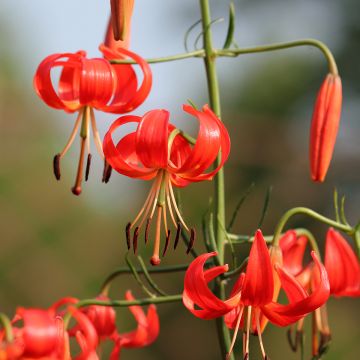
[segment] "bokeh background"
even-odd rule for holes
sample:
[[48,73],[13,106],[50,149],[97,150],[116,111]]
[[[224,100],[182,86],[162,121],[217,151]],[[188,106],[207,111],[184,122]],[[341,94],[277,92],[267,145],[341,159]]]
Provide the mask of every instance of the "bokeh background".
[[[52,53],[85,50],[92,56],[100,56],[97,47],[102,40],[109,13],[109,1],[81,0],[48,1],[0,0],[0,208],[1,249],[0,254],[0,311],[12,314],[17,306],[46,307],[59,298],[68,295],[84,298],[95,296],[105,276],[124,263],[125,244],[124,227],[144,201],[149,184],[128,179],[115,174],[106,186],[101,181],[102,164],[95,154],[90,179],[79,198],[70,193],[79,151],[76,145],[63,161],[62,181],[56,182],[52,173],[52,157],[63,147],[74,121],[74,116],[46,107],[36,96],[32,87],[32,78],[38,64],[43,58]],[[326,63],[320,52],[312,48],[300,48],[218,61],[224,120],[228,125],[232,141],[232,153],[226,167],[227,211],[229,217],[241,195],[253,181],[256,186],[240,211],[234,232],[252,234],[258,224],[267,188],[273,186],[269,210],[262,228],[265,233],[272,233],[279,218],[290,207],[307,206],[329,216],[333,216],[332,195],[335,186],[346,198],[346,213],[351,224],[360,218],[360,140],[360,84],[360,3],[356,0],[251,0],[235,1],[237,16],[236,40],[240,46],[246,46],[311,37],[325,41],[335,55],[343,81],[344,101],[342,121],[332,164],[325,185],[312,184],[309,177],[308,152],[308,135],[313,103],[318,89],[327,72]],[[132,49],[145,57],[163,56],[183,52],[184,32],[200,17],[198,1],[137,0],[135,9],[132,32]],[[180,304],[160,306],[161,332],[158,342],[146,349],[123,351],[123,359],[220,359],[214,323],[193,318]],[[154,77],[153,91],[146,102],[135,112],[139,115],[152,108],[170,109],[174,123],[186,122],[186,130],[196,130],[181,112],[181,106],[189,98],[199,105],[207,102],[205,73],[202,61],[197,58],[183,61],[152,66]],[[358,302],[353,299],[329,300],[329,315],[334,340],[327,359],[357,359],[360,351]],[[200,221],[212,192],[212,183],[192,185],[182,191],[184,215],[200,230]],[[300,355],[289,352],[284,329],[268,327],[265,336],[265,345],[272,359],[298,359]],[[225,36],[229,1],[211,0],[214,19],[224,17],[225,21],[213,25],[216,43],[221,47]],[[126,289],[131,288],[136,296],[144,296],[130,277],[123,277],[114,283],[112,294],[113,298],[123,298]],[[168,293],[182,292],[182,276],[170,275],[156,279]],[[322,241],[327,228],[309,219],[298,216],[288,225],[309,227]],[[130,330],[134,325],[126,310],[119,310],[119,325],[121,330]],[[164,264],[189,262],[181,249],[164,260]],[[104,133],[115,117],[97,114],[100,131]],[[196,28],[188,38],[191,49],[200,29]],[[255,359],[258,355],[258,345],[255,338],[252,351]],[[245,249],[237,248],[238,253],[245,253]],[[310,335],[308,331],[307,344],[309,348]]]

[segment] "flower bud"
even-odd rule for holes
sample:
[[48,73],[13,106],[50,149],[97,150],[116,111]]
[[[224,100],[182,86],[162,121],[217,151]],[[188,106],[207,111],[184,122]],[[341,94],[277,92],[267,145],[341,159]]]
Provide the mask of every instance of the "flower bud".
[[310,133],[310,154],[311,176],[313,181],[323,182],[330,164],[334,148],[340,120],[342,99],[342,89],[341,80],[338,75],[328,74],[321,87],[317,96],[312,121]]

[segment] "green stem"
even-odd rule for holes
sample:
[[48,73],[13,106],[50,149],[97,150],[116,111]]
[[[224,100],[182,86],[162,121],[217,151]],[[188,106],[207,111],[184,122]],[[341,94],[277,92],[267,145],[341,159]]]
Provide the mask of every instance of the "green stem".
[[[153,304],[159,304],[177,302],[182,302],[182,294],[178,294],[176,295],[171,295],[159,297],[153,297],[140,299],[130,300],[132,301],[126,300],[113,300],[105,301],[97,299],[84,299],[73,305],[74,307],[79,308],[94,305],[114,307],[127,307],[137,305],[141,306]],[[71,318],[71,313],[67,312],[63,318],[64,324],[65,330],[68,325]]]
[[[122,267],[118,269],[117,269],[106,278],[101,288],[101,293],[106,295],[109,291],[110,285],[113,280],[122,275],[127,275],[132,273],[132,271],[127,267]],[[149,269],[148,270],[149,274],[169,273],[183,271],[187,270],[188,266],[188,264],[182,264],[180,265],[169,266],[157,267]],[[144,270],[141,268],[135,268],[137,273],[140,274],[144,273]]]
[[[204,60],[206,72],[210,106],[216,115],[221,119],[221,112],[219,88],[216,67],[216,53],[213,47],[211,25],[211,16],[209,2],[208,0],[200,0],[201,15],[205,55]],[[225,225],[225,204],[224,181],[224,173],[222,168],[217,174],[215,178],[215,199],[214,203],[215,215],[215,230],[217,243],[218,257],[221,264],[224,264],[224,251],[225,241],[224,232],[219,223]],[[215,320],[217,328],[222,358],[227,354],[231,343],[230,333],[224,322],[222,316]],[[215,294],[224,299],[226,295],[224,281],[216,282],[215,290]],[[221,159],[219,154],[216,165],[218,165]],[[232,353],[228,360],[233,360],[234,358]]]
[[148,282],[153,289],[158,293],[163,296],[167,296],[169,294],[167,294],[158,287],[158,286],[153,280],[150,275],[148,270],[141,256],[138,256],[138,260],[143,271],[145,277]]
[[219,56],[236,56],[244,54],[258,53],[263,52],[273,51],[285,49],[302,46],[312,46],[317,48],[323,53],[327,60],[328,64],[329,70],[332,74],[337,75],[338,71],[336,63],[333,55],[327,46],[322,42],[318,40],[312,39],[303,39],[295,41],[278,43],[266,45],[262,45],[253,47],[236,49],[229,49],[219,50],[215,53]]
[[334,220],[328,218],[310,209],[303,207],[297,207],[287,211],[281,218],[275,230],[273,241],[273,245],[278,245],[281,234],[286,224],[291,217],[298,214],[303,214],[311,217],[317,220],[335,228],[344,232],[350,235],[352,235],[354,231],[352,227],[338,222]]
[[13,335],[12,327],[10,319],[4,314],[2,313],[0,313],[0,323],[2,326],[5,332],[5,336],[6,340],[8,343],[12,342],[14,338]]
[[[186,59],[189,58],[200,57],[204,57],[205,53],[203,49],[202,49],[191,52],[164,57],[153,58],[145,59],[146,62],[150,64],[153,63],[159,63],[168,62]],[[109,63],[118,64],[138,64],[133,60],[128,59],[124,60],[120,60],[114,59],[109,61],[111,62]]]

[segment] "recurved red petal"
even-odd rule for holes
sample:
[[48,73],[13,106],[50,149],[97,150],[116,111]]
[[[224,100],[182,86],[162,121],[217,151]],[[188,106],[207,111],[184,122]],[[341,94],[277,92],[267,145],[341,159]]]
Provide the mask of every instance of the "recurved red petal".
[[113,169],[124,175],[135,178],[148,179],[153,178],[159,169],[146,168],[141,164],[135,160],[136,150],[136,145],[135,143],[136,135],[125,136],[119,143],[117,148],[114,143],[112,137],[113,132],[122,125],[129,123],[139,123],[141,119],[140,117],[128,115],[118,118],[110,127],[104,138],[103,147],[104,154],[106,159]]
[[147,168],[166,169],[168,164],[168,142],[169,120],[169,112],[165,110],[153,110],[146,113],[140,120],[136,133],[136,152],[142,164]]
[[[142,347],[150,345],[151,343],[155,341],[159,334],[160,327],[159,320],[156,309],[156,305],[150,305],[146,316],[141,306],[130,306],[129,309],[133,315],[137,323],[137,329],[129,333],[119,334],[117,342],[119,342],[120,347],[131,348]],[[135,299],[132,295],[130,291],[127,291],[125,295],[126,299],[130,301]]]
[[360,266],[357,257],[349,244],[341,234],[333,229],[331,228],[327,231],[325,250],[325,266],[328,274],[330,285],[330,291],[332,295],[339,296],[360,296]]
[[[69,112],[76,111],[80,106],[79,102],[74,100],[75,98],[76,90],[70,88],[64,84],[59,87],[59,95],[54,88],[51,77],[51,71],[54,67],[61,66],[63,67],[68,75],[66,75],[67,78],[72,77],[78,76],[78,70],[74,70],[81,67],[81,58],[86,55],[82,52],[74,54],[68,53],[58,54],[54,54],[47,57],[40,63],[35,74],[33,83],[35,90],[40,98],[49,106],[58,109],[62,109]],[[75,101],[68,101],[71,99]]]
[[281,326],[285,326],[297,321],[302,317],[318,308],[326,302],[330,294],[330,286],[325,267],[320,261],[314,252],[310,253],[314,260],[319,276],[319,280],[317,286],[311,294],[307,295],[301,287],[291,275],[280,269],[279,274],[283,286],[291,303],[284,305],[273,302],[262,307],[261,309],[266,317],[275,324]]
[[100,45],[99,49],[103,53],[105,58],[109,60],[114,59],[132,58],[139,66],[143,74],[143,79],[140,87],[136,90],[137,81],[135,78],[135,73],[128,64],[123,64],[113,65],[118,81],[118,85],[116,87],[113,99],[110,104],[101,108],[102,111],[113,113],[124,113],[132,111],[143,103],[147,97],[151,89],[152,83],[152,73],[149,64],[142,58],[138,55],[124,48],[118,48],[115,50],[108,48],[104,45]]
[[245,281],[242,292],[242,303],[248,306],[257,306],[264,305],[272,301],[274,290],[273,268],[272,267],[268,249],[262,234],[260,230],[257,230],[254,241],[251,248],[247,267]]
[[317,96],[315,107],[312,119],[310,134],[310,153],[311,175],[313,180],[321,182],[324,181],[332,156],[335,144],[341,115],[342,95],[342,89],[341,80],[338,75],[328,74],[321,87]]
[[[210,180],[219,170],[223,165],[227,159],[230,151],[230,139],[227,131],[224,125],[210,109],[206,104],[201,112],[188,105],[184,105],[183,110],[196,117],[199,122],[199,130],[195,145],[185,161],[180,168],[174,169],[170,169],[170,172],[175,172],[186,180],[193,181],[197,181]],[[204,173],[214,162],[219,154],[221,150],[221,160],[218,167],[208,173]]]
[[[215,252],[200,255],[191,263],[185,275],[184,283],[183,302],[186,308],[196,316],[203,319],[212,319],[221,316],[230,311],[236,306],[238,305],[240,297],[239,293],[235,294],[225,301],[220,299],[212,293],[208,286],[208,282],[228,270],[228,265],[217,266],[205,271],[204,268],[205,263],[210,257],[217,256]],[[196,305],[199,308],[195,308]]]
[[283,254],[283,267],[293,275],[295,276],[300,273],[303,269],[303,259],[307,243],[307,236],[298,236],[294,230],[289,230],[282,236],[279,243]]

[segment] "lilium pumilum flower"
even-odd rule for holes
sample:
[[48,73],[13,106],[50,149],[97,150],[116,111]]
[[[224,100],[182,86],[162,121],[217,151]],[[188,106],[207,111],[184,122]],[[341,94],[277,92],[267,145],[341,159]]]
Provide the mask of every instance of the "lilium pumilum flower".
[[[155,179],[150,192],[141,210],[132,222],[127,225],[126,230],[127,245],[130,250],[131,243],[131,229],[135,227],[133,237],[133,248],[136,253],[139,232],[145,222],[145,243],[147,242],[150,225],[156,211],[156,227],[154,249],[150,262],[154,265],[158,265],[160,261],[159,253],[160,249],[160,233],[163,220],[166,241],[163,252],[163,257],[169,245],[170,239],[170,231],[167,221],[167,210],[176,230],[174,249],[177,246],[182,228],[191,235],[187,253],[191,250],[195,237],[195,230],[189,228],[183,219],[176,203],[173,186],[184,187],[191,183],[206,180],[211,180],[227,160],[230,149],[230,141],[228,133],[223,124],[206,104],[201,111],[184,104],[183,110],[199,120],[199,130],[193,147],[184,133],[169,122],[170,113],[166,110],[153,110],[148,112],[143,116],[124,116],[117,119],[111,126],[105,136],[103,145],[106,161],[119,173],[132,178],[147,180]],[[120,127],[131,122],[137,125],[137,130],[126,135],[115,146],[112,136],[113,132]],[[219,165],[213,170],[206,172],[216,160],[221,151],[221,160]]]
[[[41,62],[34,76],[34,87],[39,97],[50,107],[63,110],[69,113],[78,112],[73,130],[68,141],[63,150],[54,157],[54,173],[57,179],[60,180],[60,161],[67,152],[72,144],[79,129],[81,142],[80,153],[76,179],[72,192],[76,195],[81,194],[81,184],[83,176],[84,161],[85,153],[88,153],[85,174],[85,181],[88,178],[91,160],[89,135],[91,126],[93,133],[95,144],[99,153],[103,157],[102,145],[97,128],[93,108],[105,112],[119,114],[130,112],[143,103],[150,91],[152,83],[152,75],[149,65],[138,55],[125,48],[115,48],[117,42],[112,42],[108,36],[106,40],[111,47],[104,45],[99,46],[105,58],[97,58],[87,59],[85,51],[79,51],[75,53],[68,53],[54,54],[47,57]],[[109,59],[123,59],[129,58],[139,64],[143,74],[142,84],[138,86],[137,76],[131,64],[111,64]],[[60,67],[61,71],[57,87],[52,80],[52,69]],[[109,170],[107,166],[104,174],[103,181],[107,182]]]
[[[91,305],[77,310],[89,321],[96,332],[100,344],[104,341],[109,340],[114,343],[114,347],[110,356],[110,360],[119,360],[121,348],[138,348],[147,346],[154,342],[158,336],[160,328],[159,319],[155,305],[150,305],[146,315],[141,306],[129,306],[129,310],[133,315],[137,323],[137,328],[131,332],[125,333],[119,333],[116,327],[116,312],[112,307],[100,305]],[[78,299],[69,297],[61,299],[51,307],[51,311],[57,314],[63,314],[60,310],[61,306],[78,303]],[[75,336],[79,330],[79,325],[77,325],[68,330],[69,336]],[[135,300],[130,291],[127,291],[124,298],[129,301]],[[109,299],[103,295],[99,295],[96,300],[108,301]],[[94,360],[98,359],[94,350],[92,353]]]
[[80,360],[87,360],[94,359],[89,355],[94,353],[98,342],[96,331],[87,317],[75,308],[68,308],[73,317],[77,322],[77,331],[75,335],[81,349],[81,353],[75,357],[71,357],[70,351],[69,334],[64,328],[62,317],[55,315],[52,310],[18,308],[15,316],[12,322],[12,331],[15,339],[10,343],[4,343],[4,331],[1,332],[0,337],[1,344],[0,355],[0,359],[18,360],[16,359],[29,360],[35,359],[50,360],[69,360],[73,359]]
[[[260,317],[264,316],[272,323],[279,326],[286,326],[297,321],[307,314],[325,303],[329,295],[329,284],[325,268],[320,262],[315,253],[311,254],[320,275],[318,286],[313,293],[309,295],[295,278],[279,265],[272,265],[270,255],[264,239],[260,230],[255,233],[254,241],[250,251],[246,272],[240,275],[233,288],[229,299],[223,300],[214,295],[208,287],[208,283],[216,277],[228,271],[228,265],[216,266],[205,270],[204,265],[207,260],[217,253],[208,253],[199,256],[191,263],[186,273],[184,282],[183,303],[195,316],[204,319],[212,319],[224,316],[226,325],[230,328],[234,328],[234,335],[228,356],[232,351],[239,328],[243,328],[246,335],[246,342],[244,346],[244,359],[249,357],[249,337],[250,331],[258,334],[263,358],[267,359],[262,340],[261,334]],[[284,305],[273,300],[274,290],[274,266],[278,275],[281,286],[288,298],[289,304]]]
[[334,149],[340,121],[342,100],[342,87],[340,75],[328,74],[321,87],[317,96],[311,124],[310,137],[310,158],[311,176],[314,181],[323,182],[326,176],[331,160]]
[[[332,228],[329,228],[326,236],[324,265],[327,271],[330,285],[330,294],[336,297],[356,297],[360,296],[360,265],[356,255],[350,245],[341,234]],[[283,253],[284,263],[284,267],[293,275],[307,288],[311,291],[318,281],[319,274],[311,264],[304,265],[303,260],[306,248],[308,242],[306,236],[296,236],[295,231],[289,230],[280,241],[280,246]],[[322,352],[331,338],[331,335],[327,317],[326,304],[313,313],[316,331],[313,335],[313,354],[315,355]],[[320,341],[315,337],[318,331],[320,335]],[[302,328],[302,323],[299,323],[298,330]]]

